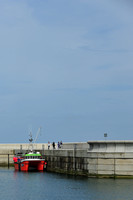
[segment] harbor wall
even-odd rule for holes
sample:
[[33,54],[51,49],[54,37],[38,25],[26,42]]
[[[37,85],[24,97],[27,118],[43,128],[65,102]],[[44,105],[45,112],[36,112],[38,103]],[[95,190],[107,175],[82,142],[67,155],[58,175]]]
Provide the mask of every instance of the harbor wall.
[[[67,174],[82,175],[90,177],[115,177],[113,178],[122,177],[127,177],[133,178],[133,141],[90,141],[82,143],[63,143],[59,149],[57,149],[57,144],[54,150],[52,147],[52,144],[49,150],[47,144],[41,143],[43,144],[36,144],[36,149],[42,152],[47,162],[47,170],[52,172],[67,173]],[[12,159],[17,149],[19,151],[25,150],[28,148],[28,144],[0,144],[0,165],[10,165],[14,164]]]
[[89,141],[86,143],[82,144],[82,150],[80,144],[78,143],[69,144],[70,149],[65,149],[64,146],[62,150],[46,150],[45,153],[46,160],[48,161],[48,171],[52,171],[65,173],[79,175],[84,175],[90,177],[128,177],[133,178],[133,141]]

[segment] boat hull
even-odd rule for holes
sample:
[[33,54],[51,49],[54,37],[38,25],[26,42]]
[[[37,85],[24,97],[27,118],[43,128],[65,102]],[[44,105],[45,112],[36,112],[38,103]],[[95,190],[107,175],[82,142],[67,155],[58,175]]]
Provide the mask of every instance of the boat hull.
[[25,161],[23,161],[19,163],[17,162],[18,163],[14,163],[15,170],[18,171],[25,171],[25,172],[29,171],[33,169],[39,171],[43,171],[44,169],[44,165],[46,165],[46,162],[43,160],[28,160],[30,161],[27,160]]

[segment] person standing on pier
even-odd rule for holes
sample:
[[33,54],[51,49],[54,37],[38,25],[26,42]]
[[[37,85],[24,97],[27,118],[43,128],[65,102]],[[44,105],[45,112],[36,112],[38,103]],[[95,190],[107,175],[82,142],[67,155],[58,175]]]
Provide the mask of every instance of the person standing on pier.
[[50,142],[48,140],[48,151],[50,148]]
[[53,142],[53,149],[55,149],[55,142]]
[[60,147],[60,143],[58,141],[58,150]]

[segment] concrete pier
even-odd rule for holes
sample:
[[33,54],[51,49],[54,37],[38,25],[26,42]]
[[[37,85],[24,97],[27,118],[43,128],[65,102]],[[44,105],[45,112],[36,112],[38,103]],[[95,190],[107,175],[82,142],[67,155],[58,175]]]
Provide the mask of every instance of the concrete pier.
[[[124,177],[129,178],[133,178],[133,141],[87,141],[89,142],[77,143],[63,143],[62,147],[58,149],[56,143],[56,147],[53,151],[52,144],[49,151],[47,144],[41,143],[43,144],[36,144],[34,149],[41,151],[48,163],[47,168],[48,171],[63,173],[86,176],[91,177],[106,177],[119,178]],[[22,151],[28,149],[28,144],[0,144],[0,166],[7,165],[11,166],[13,163],[12,159],[16,151]]]

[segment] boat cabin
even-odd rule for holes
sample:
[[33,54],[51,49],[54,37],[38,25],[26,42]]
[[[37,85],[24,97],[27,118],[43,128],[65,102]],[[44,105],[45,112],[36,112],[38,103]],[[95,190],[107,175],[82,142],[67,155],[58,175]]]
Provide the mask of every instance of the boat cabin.
[[38,152],[36,153],[30,153],[23,155],[24,159],[41,159],[42,157],[40,153]]

